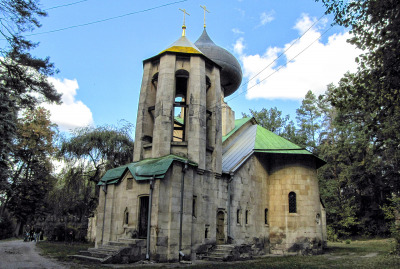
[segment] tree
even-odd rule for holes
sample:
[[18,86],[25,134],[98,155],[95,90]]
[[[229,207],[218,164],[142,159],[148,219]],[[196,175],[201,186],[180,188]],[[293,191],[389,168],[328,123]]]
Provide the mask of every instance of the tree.
[[17,136],[17,122],[20,111],[27,108],[32,109],[43,100],[59,103],[61,96],[56,91],[52,84],[47,81],[47,77],[54,74],[54,66],[50,63],[49,58],[41,59],[33,56],[28,52],[38,45],[23,37],[23,33],[34,29],[41,26],[37,18],[47,14],[39,8],[38,0],[0,0],[0,36],[5,40],[7,45],[4,47],[0,48],[0,157],[0,189],[6,190],[10,187],[6,180],[10,175],[10,169],[11,161],[9,157],[14,148],[13,142]]
[[346,170],[352,179],[351,184],[357,188],[358,205],[358,215],[364,228],[369,226],[365,221],[373,222],[375,227],[381,227],[383,213],[379,206],[383,205],[393,194],[398,195],[400,191],[399,175],[400,135],[398,131],[400,127],[400,42],[400,21],[399,17],[400,9],[399,1],[389,0],[385,1],[369,0],[342,1],[328,0],[321,0],[327,8],[327,13],[334,13],[336,23],[350,28],[353,35],[349,42],[365,52],[356,59],[358,63],[358,71],[353,74],[347,74],[339,81],[339,86],[333,89],[329,97],[329,101],[335,108],[338,114],[338,121],[342,126],[347,125],[351,131],[347,136],[348,146],[353,148],[347,154],[351,155],[352,162]]
[[296,110],[296,118],[300,127],[300,129],[297,134],[305,139],[305,145],[310,151],[315,152],[317,147],[319,143],[319,135],[321,131],[322,125],[321,120],[322,112],[320,108],[320,104],[321,100],[318,100],[316,96],[315,96],[310,89],[306,94],[304,99],[303,99],[301,107]]
[[23,116],[17,124],[17,136],[12,156],[12,173],[9,179],[10,187],[7,192],[5,205],[18,222],[16,234],[19,235],[19,228],[29,221],[34,219],[35,215],[39,215],[46,211],[45,198],[54,183],[54,179],[51,174],[52,170],[51,156],[55,154],[57,149],[52,142],[56,134],[56,127],[49,119],[50,115],[48,111],[42,108],[31,111],[26,111]]
[[[251,109],[249,110],[252,117],[254,117],[258,123],[259,124],[270,131],[280,135],[284,132],[285,127],[290,118],[288,114],[284,117],[282,116],[282,112],[280,111],[275,107],[268,109],[263,108],[259,111],[256,111]],[[242,115],[245,117],[249,117],[249,115],[245,114]]]
[[87,171],[86,175],[89,180],[98,183],[103,173],[107,170],[131,162],[133,158],[133,149],[134,143],[129,134],[130,126],[126,126],[120,129],[105,126],[107,127],[102,127],[92,128],[88,127],[75,130],[75,136],[68,140],[63,142],[60,152],[67,160],[71,160],[76,159],[80,161],[85,161],[91,163],[91,171]]
[[257,111],[250,109],[250,115],[243,113],[242,114],[243,117],[254,117],[259,125],[274,133],[283,137],[295,143],[298,142],[296,136],[296,129],[293,121],[290,121],[290,115],[282,116],[282,112],[275,107],[269,109],[263,108],[259,111]]

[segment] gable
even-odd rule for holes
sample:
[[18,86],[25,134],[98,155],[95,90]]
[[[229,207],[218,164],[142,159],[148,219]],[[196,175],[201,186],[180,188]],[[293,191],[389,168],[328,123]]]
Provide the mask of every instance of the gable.
[[[318,168],[325,164],[325,162],[317,157],[307,150],[268,130],[257,124],[254,118],[242,118],[244,119],[235,120],[235,128],[225,136],[223,138],[223,146],[222,167],[223,173],[227,173],[234,172],[255,152],[267,154],[287,154],[310,155],[314,157]],[[249,127],[247,123],[253,124]]]

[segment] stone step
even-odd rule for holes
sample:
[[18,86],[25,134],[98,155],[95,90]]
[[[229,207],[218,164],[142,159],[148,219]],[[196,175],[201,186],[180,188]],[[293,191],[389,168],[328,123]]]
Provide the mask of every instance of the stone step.
[[89,261],[92,262],[97,263],[101,263],[105,260],[102,258],[94,257],[90,256],[78,255],[72,255],[69,257],[75,258],[81,260]]
[[[91,251],[89,252],[89,256],[101,258],[105,258],[113,255],[117,253],[117,252],[104,251],[98,250],[100,251]],[[80,253],[82,255],[86,255],[88,254]]]
[[129,245],[130,246],[136,245],[141,246],[145,246],[146,244],[146,240],[142,239],[131,239],[123,238],[119,238],[117,241],[121,243],[124,243]]
[[232,253],[232,252],[230,249],[229,251],[223,250],[215,250],[211,252],[212,254],[219,255],[228,255]]
[[215,249],[234,249],[234,245],[216,245]]
[[93,252],[101,251],[106,252],[116,252],[120,250],[121,249],[120,247],[114,248],[116,247],[111,248],[101,247],[99,248],[90,248],[86,251]]
[[110,245],[108,246],[116,246],[125,247],[130,245],[124,242],[115,241],[111,241],[107,243]]

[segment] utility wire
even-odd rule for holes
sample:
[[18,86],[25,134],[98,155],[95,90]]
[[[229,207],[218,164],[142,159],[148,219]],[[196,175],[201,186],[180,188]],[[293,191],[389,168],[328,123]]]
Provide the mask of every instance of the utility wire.
[[297,54],[292,58],[286,62],[286,64],[281,66],[273,72],[263,79],[257,82],[257,83],[243,91],[237,95],[227,100],[227,102],[232,100],[245,93],[252,88],[258,85],[276,73],[281,69],[291,62],[306,50],[310,47],[316,42],[323,36],[331,29],[334,27],[332,26],[329,28],[324,32],[316,39],[300,52]]
[[120,18],[128,16],[146,12],[164,7],[188,1],[189,0],[180,0],[182,1],[177,1],[169,3],[154,7],[138,11],[132,12],[125,14],[108,18],[83,24],[71,26],[54,30],[49,31],[45,32],[35,33],[24,35],[27,36],[33,36],[51,33],[62,31],[70,29],[75,28],[86,26],[103,22]]
[[67,4],[56,6],[45,9],[43,10],[50,10],[59,8],[73,5],[88,1],[89,0],[82,0],[80,1],[79,1]]

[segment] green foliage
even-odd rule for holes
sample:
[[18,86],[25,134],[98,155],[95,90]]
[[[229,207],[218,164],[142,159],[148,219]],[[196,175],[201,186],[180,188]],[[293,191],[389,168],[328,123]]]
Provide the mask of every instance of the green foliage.
[[382,206],[382,209],[385,215],[385,219],[389,222],[391,235],[395,240],[394,254],[400,255],[400,197],[395,195],[394,195],[390,198],[388,198],[388,203]]
[[23,37],[23,33],[31,30],[40,26],[38,18],[46,15],[39,7],[38,0],[1,0],[0,3],[0,35],[5,41],[5,47],[0,47],[0,156],[0,193],[4,201],[5,192],[10,191],[11,186],[7,180],[11,175],[12,171],[10,169],[13,163],[11,156],[14,151],[14,141],[18,138],[17,130],[18,114],[25,109],[32,109],[43,100],[51,102],[60,102],[61,96],[56,91],[52,84],[47,81],[47,77],[55,73],[53,64],[50,63],[48,58],[44,59],[36,58],[28,52],[37,46]]
[[130,128],[130,124],[119,129],[110,126],[93,128],[88,127],[79,129],[75,131],[75,136],[68,140],[63,142],[60,152],[60,156],[64,156],[68,161],[77,160],[89,162],[93,169],[86,174],[86,175],[90,181],[97,183],[100,179],[102,175],[106,170],[131,162],[133,158],[133,149],[134,143],[129,134]]
[[[328,164],[320,177],[329,180],[336,180],[343,192],[343,196],[346,200],[350,199],[355,207],[355,215],[359,223],[358,229],[353,231],[371,235],[378,234],[384,235],[388,229],[381,206],[386,203],[386,199],[400,191],[399,173],[400,141],[400,93],[399,67],[400,59],[400,22],[399,18],[400,2],[391,0],[387,1],[365,0],[346,1],[322,0],[327,9],[327,13],[333,13],[338,24],[350,27],[353,35],[349,42],[364,51],[356,60],[358,64],[358,71],[353,74],[346,74],[340,81],[338,87],[330,87],[327,97],[329,103],[335,108],[335,118],[331,125],[334,127],[334,135],[327,136],[323,150],[324,157],[328,159]],[[325,199],[330,196],[324,189],[321,193]]]
[[303,137],[304,141],[302,146],[305,147],[312,152],[314,152],[319,143],[318,139],[321,129],[322,125],[321,120],[322,112],[319,106],[318,100],[310,89],[306,94],[305,98],[303,99],[302,104],[300,108],[296,110],[296,118],[300,127],[300,129],[296,135]]
[[[98,203],[98,195],[99,188],[96,186],[100,179],[107,170],[131,162],[133,155],[133,141],[130,136],[130,125],[126,125],[121,128],[110,127],[82,128],[75,131],[74,136],[64,141],[58,154],[64,161],[64,167],[61,172],[57,175],[58,181],[47,197],[47,203],[52,205],[49,213],[59,218],[67,216],[73,216],[80,220],[80,223],[87,223],[87,219],[93,215]],[[60,231],[60,227],[53,227],[51,233],[55,240],[66,240],[67,238],[62,236]],[[80,234],[78,237],[82,239],[85,235]]]
[[275,107],[268,110],[264,108],[259,111],[257,111],[250,109],[250,115],[243,113],[242,114],[243,117],[254,117],[259,125],[274,133],[283,137],[295,143],[299,141],[299,136],[296,135],[296,128],[293,121],[290,119],[290,115],[282,116],[282,112]]
[[51,155],[55,153],[56,149],[53,144],[56,128],[49,120],[50,115],[48,111],[42,108],[30,111],[26,111],[23,116],[17,124],[17,139],[14,140],[14,148],[12,156],[12,173],[9,178],[10,186],[6,194],[7,199],[5,203],[11,214],[21,223],[25,223],[29,220],[33,219],[35,215],[41,214],[46,211],[45,197],[52,186],[55,179],[51,176],[52,166],[50,159]]

